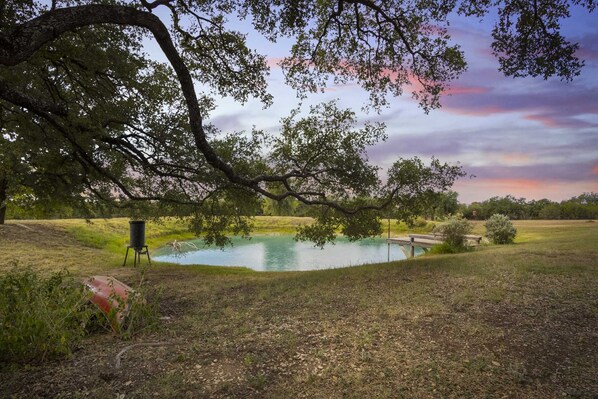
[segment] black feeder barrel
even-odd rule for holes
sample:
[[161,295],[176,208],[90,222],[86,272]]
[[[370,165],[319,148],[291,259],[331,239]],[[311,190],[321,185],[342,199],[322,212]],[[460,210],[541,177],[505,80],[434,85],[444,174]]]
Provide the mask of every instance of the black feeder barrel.
[[139,249],[145,246],[145,221],[130,221],[130,247],[137,249]]

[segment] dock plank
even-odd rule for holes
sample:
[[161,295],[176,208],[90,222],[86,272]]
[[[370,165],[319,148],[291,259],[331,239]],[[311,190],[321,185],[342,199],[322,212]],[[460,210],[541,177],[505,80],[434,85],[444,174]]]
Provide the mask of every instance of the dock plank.
[[[434,246],[442,243],[442,241],[437,240],[433,239],[419,238],[413,238],[413,246],[425,247],[430,248]],[[411,237],[396,237],[387,239],[387,243],[403,245],[412,245]]]
[[[409,234],[409,236],[418,239],[425,239],[438,240],[443,241],[444,237],[442,234],[436,233],[431,234]],[[468,245],[471,246],[480,245],[482,238],[482,236],[476,235],[464,235],[464,238],[468,241]]]

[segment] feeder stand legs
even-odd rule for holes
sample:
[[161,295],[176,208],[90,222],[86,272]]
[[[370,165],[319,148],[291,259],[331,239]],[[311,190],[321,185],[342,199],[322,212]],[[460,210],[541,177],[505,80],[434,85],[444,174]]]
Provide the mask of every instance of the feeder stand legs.
[[134,252],[134,267],[136,266],[138,262],[141,264],[141,255],[145,254],[147,257],[149,265],[151,266],[151,261],[149,253],[148,247],[146,244],[145,246],[139,247],[127,246],[127,250],[125,256],[124,263],[123,261],[123,266],[125,266],[128,257],[129,249],[133,248]]

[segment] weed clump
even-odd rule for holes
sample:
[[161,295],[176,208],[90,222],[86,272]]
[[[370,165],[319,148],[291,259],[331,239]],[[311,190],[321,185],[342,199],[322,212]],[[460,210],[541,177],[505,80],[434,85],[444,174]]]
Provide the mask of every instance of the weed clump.
[[[159,320],[157,300],[146,301],[147,289],[141,287],[132,294],[127,302],[118,301],[118,305],[106,314],[89,302],[90,292],[84,288],[83,284],[66,271],[56,272],[46,277],[41,275],[30,268],[18,269],[16,264],[6,275],[0,275],[0,369],[13,364],[39,364],[47,360],[69,356],[85,336],[94,333],[113,331],[118,338],[127,339],[156,326]],[[113,322],[117,313],[126,310],[127,316],[123,322],[115,328]]]
[[447,220],[447,222],[434,228],[434,233],[441,234],[446,245],[440,247],[437,251],[444,249],[444,251],[452,251],[450,252],[439,252],[442,253],[450,253],[461,252],[466,249],[466,240],[465,236],[472,231],[473,227],[467,220],[459,216],[453,216]]
[[47,359],[69,355],[75,346],[86,333],[86,326],[97,312],[95,308],[86,307],[88,297],[81,284],[65,271],[54,273],[47,277],[42,277],[31,269],[17,270],[16,265],[10,272],[0,277],[0,366],[11,363],[38,363]]
[[512,243],[516,235],[517,231],[508,217],[504,215],[500,214],[493,214],[488,220],[485,224],[486,230],[487,230],[486,235],[489,240],[493,243],[498,244],[505,244]]
[[428,221],[422,217],[418,217],[414,219],[408,219],[406,223],[409,228],[424,228],[428,227]]
[[442,243],[437,245],[436,245],[431,248],[430,253],[435,254],[453,254],[457,253],[464,252],[466,248],[464,247],[454,247],[449,244],[445,242]]
[[[117,336],[124,340],[130,339],[146,331],[150,331],[155,329],[159,322],[159,299],[162,293],[161,290],[149,290],[147,284],[143,284],[143,277],[137,288],[134,292],[130,293],[126,301],[119,297],[115,296],[111,297],[118,302],[118,306],[112,309],[106,316]],[[126,315],[121,324],[116,325],[112,322],[116,320],[118,312],[125,312]]]

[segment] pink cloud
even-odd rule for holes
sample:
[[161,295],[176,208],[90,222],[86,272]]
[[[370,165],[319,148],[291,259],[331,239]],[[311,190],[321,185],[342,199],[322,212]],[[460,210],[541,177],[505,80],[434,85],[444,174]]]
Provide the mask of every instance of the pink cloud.
[[[519,90],[510,90],[513,81],[502,78],[487,76],[488,80],[493,81],[498,90],[483,89],[482,77],[487,75],[482,71],[481,76],[468,74],[464,76],[464,80],[472,83],[463,87],[472,88],[466,91],[468,95],[460,96],[448,96],[443,101],[443,109],[448,112],[461,115],[484,116],[501,113],[519,113],[526,120],[538,122],[544,126],[552,128],[582,128],[598,126],[598,118],[595,123],[587,116],[592,115],[598,115],[598,97],[596,97],[596,87],[591,84],[575,83],[567,83],[552,81],[542,86],[541,90],[532,85],[529,91]],[[522,80],[523,85],[526,80]]]
[[486,116],[495,114],[502,113],[510,112],[510,110],[505,108],[501,108],[500,106],[488,106],[482,107],[476,109],[472,108],[471,109],[463,108],[446,108],[452,113],[460,115],[477,116]]
[[574,54],[580,58],[587,61],[598,61],[598,34],[589,34],[580,38],[579,42],[580,46],[578,50]]
[[452,85],[444,92],[447,94],[452,95],[475,94],[483,94],[487,93],[491,90],[488,87],[474,86],[456,85]]
[[515,153],[507,153],[502,155],[502,157],[503,161],[507,164],[518,164],[530,162],[531,158],[528,154],[513,152]]
[[459,201],[467,203],[486,200],[494,196],[502,196],[511,195],[518,197],[526,198],[527,200],[547,198],[554,201],[562,201],[578,195],[584,192],[598,191],[598,182],[594,181],[581,181],[577,182],[565,181],[553,181],[549,182],[530,179],[504,178],[502,179],[463,179],[456,182],[453,188],[459,193]]
[[545,126],[550,127],[563,127],[568,125],[561,123],[554,118],[546,115],[536,114],[532,114],[530,115],[526,115],[525,114],[524,119],[538,122]]
[[591,49],[583,48],[579,48],[575,53],[575,55],[581,59],[589,61],[594,61],[598,60],[598,51],[596,51]]
[[485,179],[484,182],[485,184],[500,188],[509,188],[517,190],[532,190],[542,186],[544,183],[543,181],[531,179],[509,178],[493,178],[491,179]]
[[266,64],[271,68],[280,68],[280,62],[285,59],[282,57],[271,57],[266,59]]

